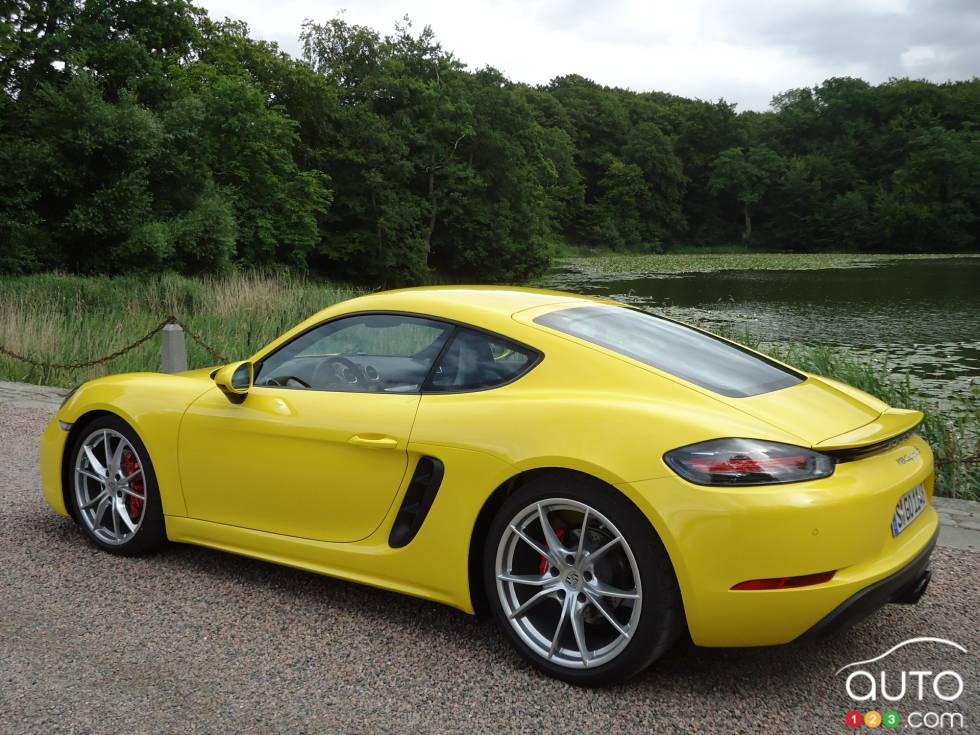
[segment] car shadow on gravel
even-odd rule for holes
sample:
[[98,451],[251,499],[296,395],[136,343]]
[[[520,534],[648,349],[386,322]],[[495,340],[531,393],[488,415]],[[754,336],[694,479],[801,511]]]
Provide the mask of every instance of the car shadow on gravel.
[[[533,670],[511,647],[492,619],[473,616],[441,604],[339,579],[199,547],[173,544],[158,554],[175,573],[190,571],[285,598],[300,617],[326,606],[342,616],[356,616],[365,626],[394,630],[394,634],[424,638],[431,656],[436,657],[462,640],[471,648],[474,658],[494,662],[495,667],[505,667],[514,673],[555,683]],[[696,647],[686,636],[650,669],[632,681],[614,688],[677,689],[679,681],[704,681],[707,675],[741,682],[738,689],[764,693],[767,683],[758,680],[759,670],[777,671],[790,686],[796,678],[805,679],[806,661],[818,643],[804,643],[778,647],[739,649],[713,649]]]
[[[255,607],[274,607],[284,627],[312,625],[314,621],[324,621],[337,629],[342,642],[345,625],[361,626],[380,631],[395,645],[400,639],[424,642],[428,655],[449,665],[462,654],[475,661],[492,661],[497,677],[508,674],[549,687],[562,685],[534,672],[510,647],[491,619],[480,619],[444,605],[322,575],[193,545],[172,544],[149,556],[133,558],[113,557],[91,546],[70,520],[32,513],[18,520],[36,533],[42,545],[74,565],[103,564],[107,574],[130,579],[136,566],[143,584],[156,593],[181,596],[190,587],[221,591],[209,604],[223,607],[226,614]],[[616,691],[671,693],[676,696],[700,696],[705,690],[725,694],[733,699],[763,697],[776,686],[824,698],[835,685],[834,670],[853,659],[854,650],[884,650],[885,642],[924,634],[922,625],[937,618],[932,609],[943,605],[927,596],[918,608],[889,606],[858,626],[823,639],[765,648],[717,649],[695,647],[686,637],[638,678],[612,689]],[[934,625],[927,632],[941,633]]]

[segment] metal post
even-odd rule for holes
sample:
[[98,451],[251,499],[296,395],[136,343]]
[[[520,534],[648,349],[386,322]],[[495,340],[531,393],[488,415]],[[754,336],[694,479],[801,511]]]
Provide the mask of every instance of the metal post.
[[184,331],[179,324],[166,324],[161,331],[161,373],[174,373],[188,370],[187,356]]

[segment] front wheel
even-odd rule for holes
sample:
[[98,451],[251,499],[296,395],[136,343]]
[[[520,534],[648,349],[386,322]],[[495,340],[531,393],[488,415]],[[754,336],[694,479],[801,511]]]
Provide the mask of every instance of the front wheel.
[[155,474],[146,448],[134,430],[120,418],[106,415],[85,426],[76,439],[69,454],[71,463],[66,474],[72,514],[91,541],[104,550],[121,555],[133,555],[150,551],[165,542],[164,520]]
[[487,595],[498,621],[521,655],[545,673],[572,683],[589,686],[616,683],[639,673],[670,647],[682,630],[682,614],[679,593],[668,555],[647,519],[624,496],[603,484],[575,476],[560,475],[532,480],[507,499],[492,522],[484,551],[484,573]]

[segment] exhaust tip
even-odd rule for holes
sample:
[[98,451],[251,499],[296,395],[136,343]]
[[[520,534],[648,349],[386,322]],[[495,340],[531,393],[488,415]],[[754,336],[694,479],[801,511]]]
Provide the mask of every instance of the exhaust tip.
[[926,569],[917,579],[901,590],[892,598],[891,602],[895,604],[917,604],[924,594],[929,584],[931,577],[931,570]]

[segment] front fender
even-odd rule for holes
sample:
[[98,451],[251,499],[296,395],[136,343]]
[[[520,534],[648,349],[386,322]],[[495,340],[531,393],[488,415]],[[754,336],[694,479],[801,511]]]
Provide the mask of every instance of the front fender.
[[[206,375],[188,374],[131,373],[111,376],[90,381],[79,388],[59,410],[42,437],[42,482],[46,498],[57,512],[66,513],[62,490],[62,469],[69,443],[83,428],[88,417],[102,413],[114,414],[129,424],[140,437],[147,449],[157,478],[164,515],[187,515],[181,488],[178,468],[177,441],[181,419],[189,404],[214,385]],[[70,431],[63,429],[70,424]]]

